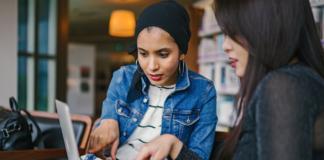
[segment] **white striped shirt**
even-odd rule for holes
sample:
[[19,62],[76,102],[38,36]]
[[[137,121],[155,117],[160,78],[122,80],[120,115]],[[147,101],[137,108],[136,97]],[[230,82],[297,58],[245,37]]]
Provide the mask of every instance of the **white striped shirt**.
[[175,91],[175,83],[174,85],[161,87],[162,86],[158,86],[150,85],[148,92],[149,102],[149,107],[143,118],[138,126],[129,138],[117,151],[116,158],[122,160],[132,160],[136,157],[139,152],[139,149],[146,143],[151,141],[156,138],[160,136],[161,132],[162,119],[164,102],[171,92]]

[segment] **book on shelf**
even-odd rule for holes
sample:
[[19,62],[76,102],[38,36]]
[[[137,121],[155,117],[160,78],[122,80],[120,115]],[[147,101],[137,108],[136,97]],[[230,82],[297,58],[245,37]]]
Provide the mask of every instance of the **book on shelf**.
[[313,3],[324,2],[324,0],[309,0],[311,4]]
[[236,75],[235,73],[235,69],[230,66],[229,64],[221,62],[217,62],[219,63],[209,63],[201,64],[199,67],[199,73],[208,79],[213,81],[217,92],[219,94],[227,95],[231,95],[233,96],[238,92],[239,88],[239,79]]
[[220,29],[216,20],[216,18],[214,14],[214,12],[211,5],[206,5],[203,10],[199,14],[199,29],[198,33],[200,37],[208,36],[213,34],[216,33],[220,32]]
[[324,29],[324,6],[320,7],[314,7],[313,6],[312,11],[314,18],[314,19],[317,29],[319,36],[322,39],[324,39],[324,33],[323,35]]
[[204,63],[206,64],[201,64],[199,67],[199,74],[203,75],[206,78],[214,82],[215,82],[215,70],[214,63]]
[[239,79],[236,75],[235,73],[235,69],[230,66],[229,64],[220,62],[218,63],[216,63],[214,71],[214,80],[215,80],[214,82],[217,93],[218,92],[221,94],[234,95],[238,92],[239,88]]
[[202,38],[198,47],[198,55],[199,57],[203,57],[207,55],[215,54],[217,49],[217,45],[215,45],[215,40],[210,38]]
[[222,46],[223,42],[225,39],[225,35],[223,34],[216,34],[218,35],[214,35],[213,38],[202,38],[198,47],[198,56],[201,57],[207,56],[210,55],[225,53],[224,52],[222,49]]
[[209,28],[209,27],[214,25],[217,24],[216,18],[213,10],[211,5],[208,5],[204,7],[204,13],[202,23],[202,27],[205,28]]
[[212,37],[215,39],[217,47],[216,46],[217,50],[217,53],[223,53],[224,52],[222,48],[222,45],[225,39],[225,35],[223,33],[221,34],[217,34],[219,35]]
[[235,98],[232,96],[218,96],[217,104],[217,108],[218,124],[219,125],[232,127],[236,118],[236,109],[234,108],[234,104]]
[[199,18],[199,28],[203,28],[203,22],[204,10],[199,10],[199,14],[198,12]]

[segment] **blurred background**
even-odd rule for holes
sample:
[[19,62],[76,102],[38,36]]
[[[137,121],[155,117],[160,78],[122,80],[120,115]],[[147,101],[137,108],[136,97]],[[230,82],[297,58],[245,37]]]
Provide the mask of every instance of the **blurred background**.
[[[68,103],[73,114],[81,114],[88,115],[95,119],[101,116],[102,101],[106,98],[107,90],[114,71],[125,65],[135,64],[134,58],[126,53],[127,48],[134,40],[135,23],[143,9],[162,0],[0,0],[0,106],[9,106],[8,98],[12,96],[16,97],[21,108],[51,112],[55,112],[54,100],[58,99]],[[217,92],[217,112],[219,119],[217,130],[226,132],[233,122],[235,110],[233,106],[234,97],[239,88],[239,80],[235,74],[235,70],[229,65],[230,61],[227,54],[222,50],[221,46],[225,37],[218,25],[213,11],[214,7],[213,0],[175,0],[186,8],[190,16],[190,26],[192,34],[187,55],[185,60],[189,69],[198,73],[214,81]],[[320,34],[323,29],[323,13],[322,8],[324,1],[312,0],[311,2],[315,19],[319,29]]]

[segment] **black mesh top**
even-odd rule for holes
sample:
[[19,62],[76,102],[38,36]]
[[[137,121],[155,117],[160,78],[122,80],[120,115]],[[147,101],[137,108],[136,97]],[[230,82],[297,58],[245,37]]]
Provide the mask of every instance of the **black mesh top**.
[[[244,115],[242,131],[233,157],[234,160],[310,160],[324,159],[324,84],[324,80],[312,69],[306,66],[303,63],[299,62],[292,65],[271,72],[264,77],[258,85],[249,103]],[[188,154],[190,151],[187,147],[183,147],[177,159],[199,159],[196,154]],[[190,157],[185,156],[190,155]]]

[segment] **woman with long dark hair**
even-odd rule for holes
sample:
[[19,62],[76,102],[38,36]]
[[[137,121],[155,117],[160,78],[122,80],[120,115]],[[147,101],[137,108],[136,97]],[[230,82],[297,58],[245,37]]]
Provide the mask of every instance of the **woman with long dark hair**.
[[[236,99],[239,117],[235,126],[231,132],[217,158],[223,160],[235,159],[246,160],[256,159],[261,160],[271,159],[276,160],[292,160],[323,159],[324,145],[324,54],[314,21],[309,1],[305,0],[216,0],[216,18],[226,36],[223,46],[223,50],[229,53],[229,57],[232,61],[232,66],[236,67],[236,75],[241,78],[241,87]],[[174,158],[181,159],[200,159],[198,155],[191,151],[183,144],[181,148],[178,140],[170,142],[164,140],[160,137],[143,147],[138,159],[157,154],[161,157],[154,156],[158,159],[168,155]]]

